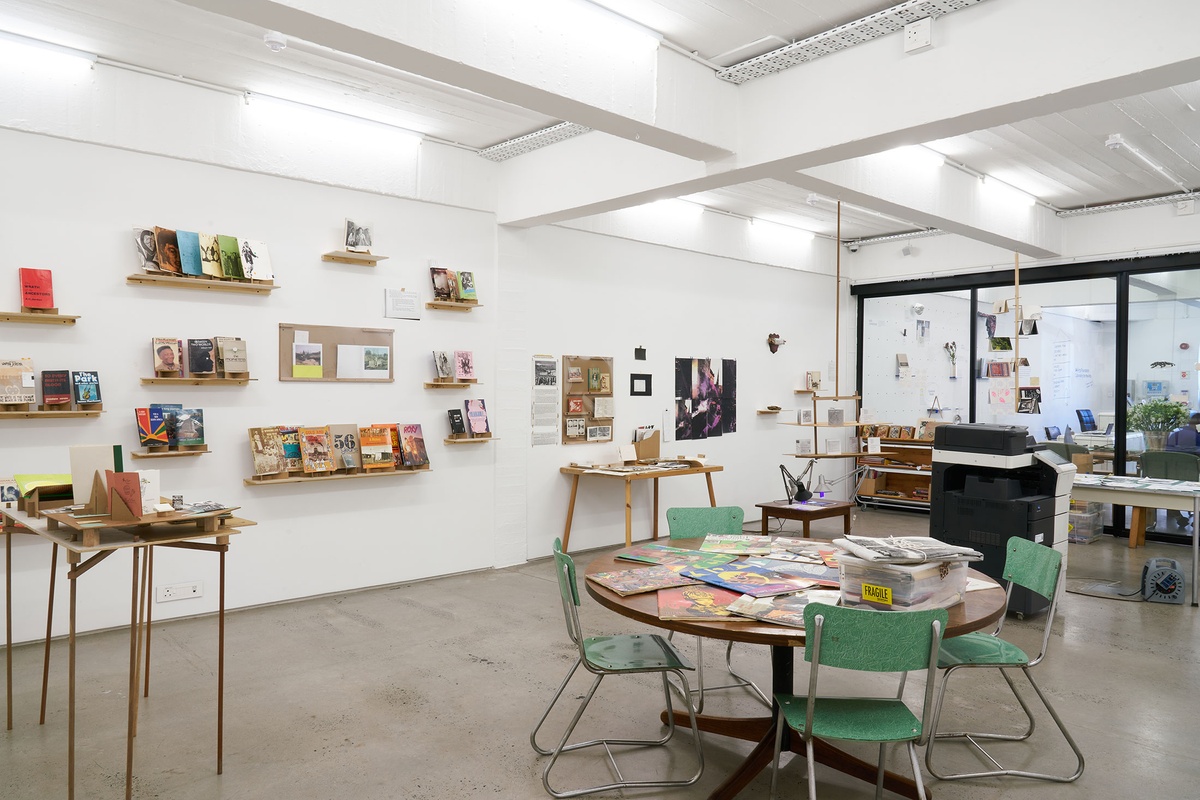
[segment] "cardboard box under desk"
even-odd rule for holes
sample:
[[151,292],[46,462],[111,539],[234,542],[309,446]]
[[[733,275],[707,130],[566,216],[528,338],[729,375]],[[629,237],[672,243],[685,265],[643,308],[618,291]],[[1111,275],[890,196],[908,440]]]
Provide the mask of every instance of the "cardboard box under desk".
[[878,494],[879,490],[886,489],[886,483],[887,473],[879,473],[877,476],[864,478],[861,484],[859,492],[863,494],[871,495]]

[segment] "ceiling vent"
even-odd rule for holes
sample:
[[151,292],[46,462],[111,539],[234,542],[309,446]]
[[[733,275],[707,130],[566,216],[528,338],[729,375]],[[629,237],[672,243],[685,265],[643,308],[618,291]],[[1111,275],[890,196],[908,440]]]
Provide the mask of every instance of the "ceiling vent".
[[500,162],[588,132],[590,128],[573,123],[563,122],[547,128],[491,146],[479,151],[480,156],[496,162]]

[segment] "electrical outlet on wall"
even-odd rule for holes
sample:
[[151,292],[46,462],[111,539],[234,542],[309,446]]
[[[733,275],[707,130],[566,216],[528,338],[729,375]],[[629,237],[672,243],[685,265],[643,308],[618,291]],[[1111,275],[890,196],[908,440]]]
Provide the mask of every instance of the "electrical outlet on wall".
[[203,596],[203,582],[199,581],[188,582],[169,585],[156,586],[156,602],[160,603],[178,600],[201,597]]
[[904,26],[904,52],[910,54],[916,53],[931,49],[932,45],[932,17],[926,17]]

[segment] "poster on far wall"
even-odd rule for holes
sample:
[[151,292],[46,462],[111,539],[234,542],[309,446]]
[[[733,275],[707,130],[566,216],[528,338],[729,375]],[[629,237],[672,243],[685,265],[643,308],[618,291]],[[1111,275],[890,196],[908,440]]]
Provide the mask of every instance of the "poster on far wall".
[[736,361],[732,359],[688,358],[677,358],[675,374],[675,436],[676,440],[701,439],[736,432]]

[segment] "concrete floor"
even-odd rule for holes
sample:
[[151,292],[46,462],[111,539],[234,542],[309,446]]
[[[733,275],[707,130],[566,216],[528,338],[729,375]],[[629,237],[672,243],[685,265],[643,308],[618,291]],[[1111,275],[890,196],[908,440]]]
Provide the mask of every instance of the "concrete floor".
[[[574,657],[562,621],[551,560],[526,565],[232,613],[227,618],[225,774],[215,775],[215,619],[209,617],[155,625],[151,697],[142,702],[133,796],[177,800],[284,798],[291,800],[502,798],[544,798],[538,759],[527,742],[530,729]],[[1078,783],[1063,785],[1023,780],[930,783],[935,798],[1130,798],[1144,795],[1196,797],[1200,768],[1193,750],[1200,728],[1191,697],[1200,696],[1198,613],[1192,607],[1130,602],[1067,594],[1062,602],[1048,660],[1034,671],[1085,752],[1088,768]],[[32,644],[14,649],[15,724],[0,746],[0,796],[8,800],[66,797],[66,645],[55,642],[47,723],[37,725],[42,651]],[[123,795],[128,636],[122,631],[83,636],[79,646],[77,798],[116,798]],[[648,678],[613,678],[605,682],[581,724],[587,734],[657,735],[662,689]],[[1070,548],[1069,577],[1120,578],[1133,585],[1147,557],[1162,554],[1190,564],[1187,548],[1156,544],[1130,554],[1124,540],[1102,539]],[[695,787],[606,796],[703,798],[738,763],[750,744],[706,735],[706,771]],[[965,721],[993,721],[1016,707],[993,678],[960,686],[953,704]],[[1035,734],[1036,746],[1013,749],[1017,762],[1065,770],[1065,749],[1047,717]],[[855,532],[907,534],[927,531],[925,516],[873,510],[856,513]],[[630,769],[679,774],[688,767],[690,733],[683,733],[668,752],[634,756]],[[584,594],[582,617],[589,634],[627,632],[636,626],[598,606]],[[870,797],[874,788],[818,769],[819,794],[824,798]],[[708,713],[757,714],[762,708],[741,691],[710,695]],[[770,683],[766,649],[738,645],[736,663],[764,686]],[[1039,620],[1008,620],[1005,635],[1029,649],[1038,646]],[[804,762],[797,758],[784,768],[785,797],[804,797]],[[585,756],[562,772],[566,780],[606,779]],[[762,775],[740,796],[766,798],[770,773]],[[724,648],[708,646],[704,660],[717,678]],[[819,538],[840,533],[840,519],[814,523]],[[902,750],[893,750],[888,765],[907,773]],[[570,697],[581,697],[588,676],[575,676]],[[581,566],[593,555],[575,554]]]

